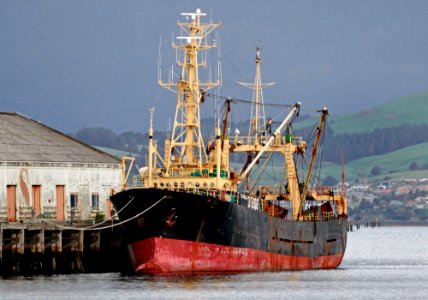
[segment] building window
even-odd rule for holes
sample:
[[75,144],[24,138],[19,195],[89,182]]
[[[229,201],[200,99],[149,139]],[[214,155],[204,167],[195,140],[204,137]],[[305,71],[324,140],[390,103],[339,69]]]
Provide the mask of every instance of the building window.
[[92,194],[91,201],[91,208],[94,209],[99,209],[99,195],[97,194]]
[[70,208],[73,209],[77,209],[78,207],[78,195],[77,193],[74,193],[70,194]]

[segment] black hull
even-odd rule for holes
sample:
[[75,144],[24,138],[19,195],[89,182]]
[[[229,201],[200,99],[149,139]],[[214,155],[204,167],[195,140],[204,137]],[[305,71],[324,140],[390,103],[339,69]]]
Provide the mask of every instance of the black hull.
[[[243,205],[220,200],[212,196],[202,196],[183,192],[154,189],[133,189],[115,194],[111,199],[119,215],[120,221],[132,220],[123,224],[123,237],[128,245],[153,238],[161,238],[182,241],[186,241],[261,251],[274,254],[296,257],[308,258],[327,257],[340,257],[339,264],[345,251],[347,238],[347,217],[342,217],[323,221],[294,221],[272,217],[260,210],[248,208],[248,204]],[[133,218],[144,210],[148,210],[138,217]],[[134,267],[142,263],[133,261]],[[302,269],[309,268],[302,265]]]

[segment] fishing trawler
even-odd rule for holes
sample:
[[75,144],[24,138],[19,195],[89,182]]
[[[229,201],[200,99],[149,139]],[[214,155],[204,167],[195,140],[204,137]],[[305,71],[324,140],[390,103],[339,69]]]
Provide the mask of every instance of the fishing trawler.
[[[252,112],[248,134],[241,135],[237,129],[233,136],[228,129],[228,114],[234,99],[226,99],[225,117],[216,123],[214,137],[208,142],[202,138],[200,107],[208,95],[207,91],[221,85],[220,81],[200,82],[199,70],[204,64],[199,53],[217,46],[209,43],[207,37],[219,24],[204,23],[200,20],[206,15],[199,10],[191,13],[181,13],[185,20],[177,23],[187,36],[179,38],[179,43],[173,46],[183,53],[179,62],[181,75],[176,83],[159,81],[160,85],[176,91],[176,109],[172,134],[166,139],[163,156],[159,151],[153,136],[153,110],[150,115],[150,121],[147,166],[140,169],[142,186],[132,188],[126,184],[130,166],[124,157],[123,183],[122,190],[112,195],[111,199],[122,223],[123,239],[127,247],[132,271],[139,274],[276,271],[337,268],[341,262],[345,251],[347,239],[347,210],[344,190],[314,185],[311,180],[328,114],[327,108],[321,110],[306,176],[297,170],[296,158],[305,156],[307,145],[303,139],[292,134],[290,126],[299,113],[301,103],[289,106],[288,113],[273,132],[273,121],[265,118],[260,69],[260,49],[256,54],[256,71],[254,83],[245,85],[253,89]],[[274,156],[282,159],[284,177],[271,185],[251,184],[252,171]],[[246,161],[243,167],[237,168],[230,155],[240,153],[246,155]]]

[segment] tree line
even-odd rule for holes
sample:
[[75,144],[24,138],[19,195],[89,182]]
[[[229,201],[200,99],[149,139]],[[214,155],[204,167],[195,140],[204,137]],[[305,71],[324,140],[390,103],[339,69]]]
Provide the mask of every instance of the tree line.
[[324,159],[336,163],[341,163],[341,152],[343,152],[347,162],[361,158],[376,155],[381,155],[407,147],[418,144],[428,142],[428,125],[416,125],[404,124],[400,126],[391,128],[378,128],[371,132],[346,134],[333,135],[331,130],[327,130],[325,138]]
[[[417,125],[403,124],[403,125],[391,128],[379,128],[371,132],[359,133],[348,133],[335,135],[329,126],[327,125],[324,135],[324,145],[322,149],[323,160],[341,164],[342,151],[347,163],[357,159],[368,156],[385,154],[399,149],[421,143],[428,142],[428,125]],[[109,129],[99,128],[84,128],[78,131],[74,136],[77,139],[94,146],[99,146],[111,148],[134,153],[140,157],[140,160],[144,160],[147,152],[148,138],[148,133],[133,132],[131,131],[118,134]],[[307,139],[309,139],[308,148],[309,150],[314,139],[313,134],[313,128],[303,128],[305,129],[296,130],[295,134]],[[168,134],[166,132],[158,131],[154,133],[154,139],[160,141],[157,143],[159,152],[163,154],[164,140]],[[248,130],[247,123],[243,122],[238,124],[231,124],[230,128],[238,128],[242,133]],[[207,120],[204,124],[210,124],[212,120]],[[202,125],[202,129],[207,128],[213,127]],[[204,132],[204,134],[210,134],[210,132]],[[412,167],[416,170],[416,165]]]

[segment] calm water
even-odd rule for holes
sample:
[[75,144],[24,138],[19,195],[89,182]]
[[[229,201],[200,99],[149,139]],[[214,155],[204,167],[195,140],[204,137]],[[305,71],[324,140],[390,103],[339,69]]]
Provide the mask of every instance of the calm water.
[[241,299],[278,299],[282,298],[317,299],[428,299],[428,227],[381,227],[379,228],[363,228],[348,234],[348,245],[345,257],[339,269],[310,271],[241,274],[236,275],[186,276],[162,277],[133,277],[116,274],[96,274],[25,278],[0,279],[0,299],[59,299],[165,299],[207,299],[218,298]]

